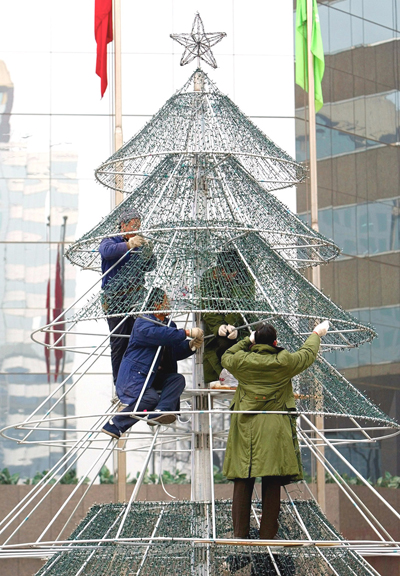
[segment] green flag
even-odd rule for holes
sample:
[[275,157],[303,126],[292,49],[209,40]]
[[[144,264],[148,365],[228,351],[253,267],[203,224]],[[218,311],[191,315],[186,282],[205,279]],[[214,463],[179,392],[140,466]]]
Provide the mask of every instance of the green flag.
[[[296,17],[296,83],[308,92],[308,72],[307,49],[307,9],[306,11],[307,0],[297,0]],[[314,69],[315,99],[315,108],[317,113],[323,107],[323,101],[322,87],[321,85],[325,67],[324,56],[321,32],[316,0],[313,0],[312,27],[311,50],[313,55]]]

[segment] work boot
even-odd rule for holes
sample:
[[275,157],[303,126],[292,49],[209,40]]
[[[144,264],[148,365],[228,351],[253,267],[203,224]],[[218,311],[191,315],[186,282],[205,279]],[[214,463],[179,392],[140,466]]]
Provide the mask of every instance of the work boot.
[[147,424],[150,426],[154,426],[158,424],[162,424],[166,425],[174,423],[176,420],[176,415],[174,414],[162,414],[160,410],[155,410],[155,412],[149,415],[147,419]]
[[117,426],[109,421],[108,421],[103,427],[101,431],[106,434],[116,439],[120,439],[121,435],[121,433]]

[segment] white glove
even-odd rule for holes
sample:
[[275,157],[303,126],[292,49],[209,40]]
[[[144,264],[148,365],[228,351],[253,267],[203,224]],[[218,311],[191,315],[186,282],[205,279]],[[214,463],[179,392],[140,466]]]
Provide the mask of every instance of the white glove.
[[227,326],[228,335],[228,339],[234,340],[237,339],[238,333],[234,326],[230,325]]
[[329,322],[330,321],[326,320],[316,326],[313,331],[321,337],[325,336],[328,331],[329,327]]
[[139,247],[145,243],[146,242],[143,236],[137,235],[128,240],[127,244],[129,249],[131,249]]
[[192,351],[199,349],[202,346],[203,342],[203,338],[194,338],[189,342],[189,346]]
[[186,331],[186,335],[190,337],[197,340],[201,340],[202,341],[204,337],[204,333],[202,329],[198,327],[194,327]]
[[225,325],[221,325],[218,330],[218,336],[222,337],[227,336],[228,330],[228,326],[224,324]]
[[250,342],[253,344],[255,344],[255,333],[257,332],[253,331],[252,331],[249,338],[250,338]]
[[145,239],[144,241],[144,245],[141,254],[141,256],[148,259],[152,257],[153,253],[153,243],[150,241]]

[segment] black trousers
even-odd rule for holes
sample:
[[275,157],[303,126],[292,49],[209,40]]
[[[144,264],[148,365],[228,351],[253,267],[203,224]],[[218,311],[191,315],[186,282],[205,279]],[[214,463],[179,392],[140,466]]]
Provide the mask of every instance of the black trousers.
[[[262,478],[262,516],[260,526],[260,539],[273,539],[278,530],[278,519],[280,508],[280,493],[282,478],[278,476],[267,476]],[[255,478],[242,479],[234,479],[234,490],[233,497],[232,514],[234,530],[234,538],[240,538],[247,539],[249,535],[252,494],[254,488]]]
[[[135,320],[135,318],[131,316],[127,316],[124,320],[120,317],[109,317],[107,320],[110,332],[116,328],[121,322],[123,320],[122,324],[117,329],[110,337],[111,358],[113,381],[115,386],[121,361],[129,343],[129,337],[131,334]],[[128,338],[124,337],[118,337],[118,335],[128,336]]]

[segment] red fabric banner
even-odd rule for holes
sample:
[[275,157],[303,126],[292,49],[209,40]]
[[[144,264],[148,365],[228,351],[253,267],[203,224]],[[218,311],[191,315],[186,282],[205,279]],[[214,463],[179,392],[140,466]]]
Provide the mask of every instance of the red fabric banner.
[[[57,254],[55,281],[55,297],[53,313],[53,321],[63,312],[63,283],[61,273],[60,246],[59,244]],[[54,349],[55,357],[55,369],[54,380],[57,381],[60,364],[64,355],[64,351],[57,348],[64,345],[64,337],[59,333],[65,329],[64,322],[54,325],[54,343],[58,342]]]
[[101,97],[103,97],[107,87],[107,44],[113,40],[112,9],[112,0],[95,0],[95,38],[97,45],[96,73],[101,79]]

